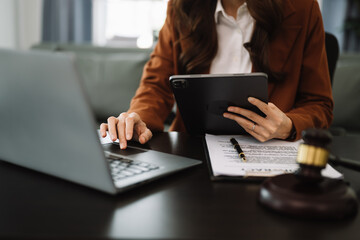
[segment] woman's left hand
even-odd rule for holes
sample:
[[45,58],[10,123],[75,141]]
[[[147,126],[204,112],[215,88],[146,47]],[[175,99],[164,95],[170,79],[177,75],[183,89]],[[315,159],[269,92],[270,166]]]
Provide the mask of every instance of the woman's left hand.
[[[243,108],[231,106],[227,109],[229,113],[224,113],[223,116],[227,118],[235,121],[242,127],[251,135],[257,139],[262,142],[275,138],[282,139],[287,139],[291,133],[292,127],[292,123],[291,119],[272,103],[267,104],[253,97],[249,97],[248,100],[249,102],[260,109],[266,116],[265,118],[249,110]],[[239,116],[231,113],[239,114],[251,120],[248,120]]]

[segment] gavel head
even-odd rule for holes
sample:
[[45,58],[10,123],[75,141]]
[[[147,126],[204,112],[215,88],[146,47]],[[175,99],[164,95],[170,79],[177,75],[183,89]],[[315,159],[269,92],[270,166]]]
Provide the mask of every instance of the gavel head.
[[323,178],[321,174],[321,170],[324,169],[328,161],[329,152],[328,147],[332,140],[332,136],[327,130],[321,129],[308,129],[302,132],[302,136],[304,143],[299,146],[297,158],[297,162],[300,167],[296,174],[303,181],[311,183],[323,181]]
[[327,149],[332,139],[330,133],[325,130],[309,129],[303,132],[303,136],[304,144],[299,146],[297,160],[301,169],[295,174],[284,174],[275,176],[264,181],[260,189],[259,198],[259,202],[265,206],[276,211],[297,217],[315,219],[343,219],[355,216],[357,211],[358,202],[355,191],[348,186],[342,179],[335,179],[322,177],[321,171],[327,164],[329,153]]

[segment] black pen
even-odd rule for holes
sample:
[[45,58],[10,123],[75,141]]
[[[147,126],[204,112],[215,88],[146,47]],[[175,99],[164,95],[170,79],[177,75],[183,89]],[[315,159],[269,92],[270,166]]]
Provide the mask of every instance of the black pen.
[[243,152],[243,151],[240,146],[236,140],[237,139],[231,138],[230,141],[234,147],[237,151],[239,155],[239,158],[243,160],[241,161],[244,161],[245,163],[246,159],[246,158]]

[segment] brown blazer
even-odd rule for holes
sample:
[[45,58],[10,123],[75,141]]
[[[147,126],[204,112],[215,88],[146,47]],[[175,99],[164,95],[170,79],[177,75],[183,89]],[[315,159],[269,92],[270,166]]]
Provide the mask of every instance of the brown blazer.
[[[269,53],[270,59],[270,66],[274,71],[287,73],[284,81],[280,83],[270,83],[268,88],[269,100],[285,113],[292,121],[297,133],[297,140],[301,137],[302,130],[311,127],[328,128],[333,118],[333,104],[331,86],[325,49],[325,39],[322,18],[317,0],[284,0],[284,20],[279,32],[270,43]],[[159,36],[159,40],[144,69],[140,85],[131,102],[128,112],[137,112],[152,131],[163,131],[164,122],[173,107],[174,99],[169,83],[169,76],[182,73],[177,69],[180,50],[174,43],[179,39],[178,34],[175,30],[173,20],[172,1],[170,0],[168,5],[167,18]],[[186,131],[178,111],[170,129],[172,131]],[[181,48],[186,47],[181,41]]]

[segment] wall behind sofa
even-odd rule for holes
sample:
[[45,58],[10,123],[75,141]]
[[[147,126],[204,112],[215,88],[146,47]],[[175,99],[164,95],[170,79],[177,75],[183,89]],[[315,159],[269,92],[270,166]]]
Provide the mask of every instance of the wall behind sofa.
[[1,0],[0,3],[0,48],[21,49],[29,49],[33,45],[40,42],[41,33],[42,17],[41,19],[42,11],[42,0]]

